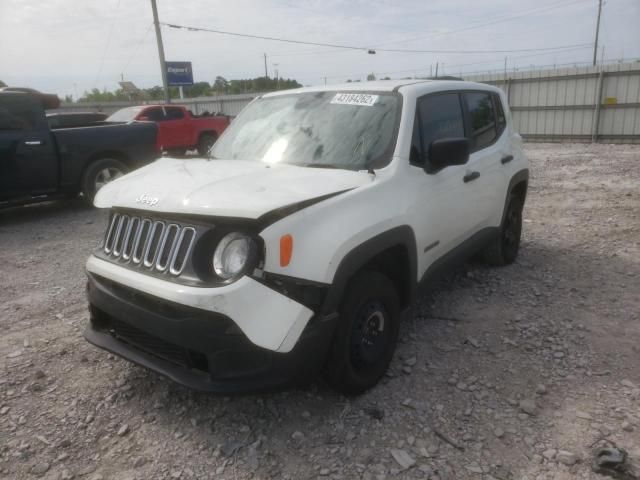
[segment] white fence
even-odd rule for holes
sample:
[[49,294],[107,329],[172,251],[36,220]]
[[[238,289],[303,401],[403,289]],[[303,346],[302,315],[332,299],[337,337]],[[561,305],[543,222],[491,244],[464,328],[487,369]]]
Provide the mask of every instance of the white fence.
[[[629,143],[640,143],[640,62],[592,67],[581,67],[534,71],[470,76],[464,79],[496,85],[506,92],[513,115],[515,127],[527,141],[546,141]],[[259,93],[174,100],[178,103],[183,104],[197,114],[219,112],[233,117]],[[135,103],[123,102],[112,102],[100,104],[76,103],[62,105],[59,111],[99,111],[110,113]]]
[[[252,94],[224,95],[209,97],[199,97],[184,99],[172,99],[172,102],[180,105],[184,105],[196,114],[201,114],[205,112],[215,113],[216,112],[232,116],[236,116],[248,103],[260,93]],[[62,112],[102,112],[108,114],[113,113],[120,109],[130,106],[145,104],[153,104],[162,103],[162,101],[139,102],[117,101],[119,102],[87,103],[62,103],[59,109],[51,111]]]
[[640,143],[640,62],[606,65],[602,67],[584,67],[499,74],[470,76],[464,79],[495,85],[506,92],[512,112],[515,126],[526,141],[602,142],[607,143]]

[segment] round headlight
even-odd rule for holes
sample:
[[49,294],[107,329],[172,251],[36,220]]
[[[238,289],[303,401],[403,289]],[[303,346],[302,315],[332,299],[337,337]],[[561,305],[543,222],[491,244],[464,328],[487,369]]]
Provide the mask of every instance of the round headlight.
[[238,232],[234,232],[228,234],[221,239],[216,248],[213,257],[213,269],[216,275],[222,279],[227,280],[239,275],[243,272],[251,256],[252,242],[251,238]]

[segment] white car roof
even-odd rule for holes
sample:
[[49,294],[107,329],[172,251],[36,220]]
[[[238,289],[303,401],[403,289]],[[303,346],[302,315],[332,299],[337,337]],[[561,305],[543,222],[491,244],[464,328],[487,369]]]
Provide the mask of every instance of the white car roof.
[[483,90],[499,92],[497,88],[489,85],[480,83],[455,80],[434,80],[406,79],[404,80],[384,80],[360,82],[352,82],[340,84],[306,87],[269,93],[264,95],[264,97],[311,92],[335,91],[348,92],[369,92],[373,91],[382,92],[386,92],[399,91],[404,94],[409,94],[420,95],[431,92],[450,90]]

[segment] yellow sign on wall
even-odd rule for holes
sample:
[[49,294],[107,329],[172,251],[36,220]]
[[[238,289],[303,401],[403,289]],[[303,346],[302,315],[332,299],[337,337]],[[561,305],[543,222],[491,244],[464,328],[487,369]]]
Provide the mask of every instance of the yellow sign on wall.
[[616,105],[617,103],[617,97],[606,97],[604,103],[608,105]]

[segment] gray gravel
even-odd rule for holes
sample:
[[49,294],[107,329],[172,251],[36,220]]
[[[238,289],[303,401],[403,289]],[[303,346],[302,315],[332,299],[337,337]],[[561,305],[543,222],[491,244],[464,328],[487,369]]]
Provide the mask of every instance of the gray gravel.
[[83,207],[80,201],[55,202],[0,212],[0,479],[179,479],[314,478],[353,479],[413,478],[498,480],[602,479],[589,469],[592,449],[614,443],[627,450],[631,458],[640,459],[640,152],[639,146],[533,144],[525,147],[532,162],[533,179],[525,212],[525,229],[521,255],[515,265],[497,270],[472,262],[446,277],[420,299],[412,319],[403,324],[399,348],[387,377],[377,388],[357,398],[341,398],[320,382],[279,393],[228,398],[193,392],[88,345],[80,336],[87,320],[83,263],[103,233],[106,213]]

